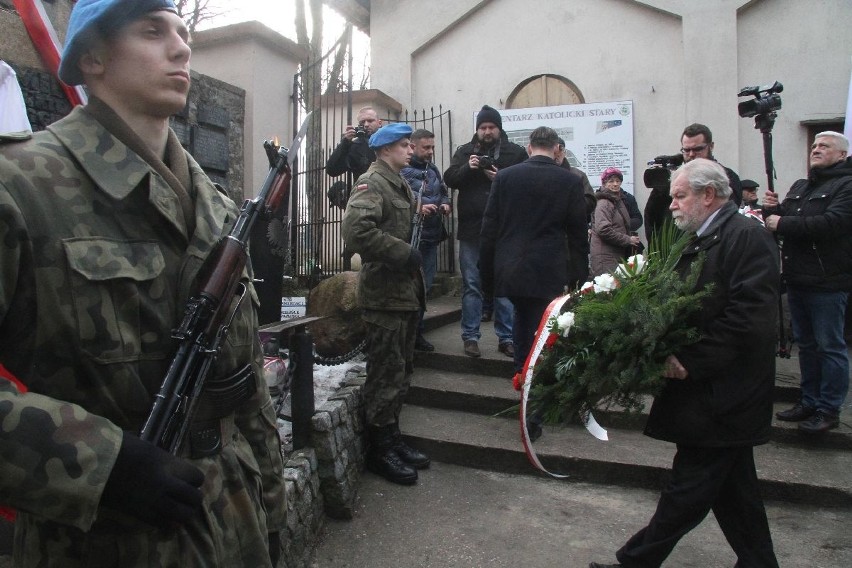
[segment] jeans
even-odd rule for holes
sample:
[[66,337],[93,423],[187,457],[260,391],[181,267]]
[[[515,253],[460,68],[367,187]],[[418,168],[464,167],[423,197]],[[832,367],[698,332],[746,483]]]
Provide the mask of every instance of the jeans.
[[848,296],[846,292],[821,292],[788,285],[788,298],[794,339],[798,346],[801,377],[801,403],[805,406],[828,412],[834,415],[838,414],[848,392],[850,366],[844,332],[845,314]]
[[[426,243],[421,241],[419,248],[423,261],[422,268],[424,277],[425,289],[425,293],[427,296],[433,284],[437,270],[438,256],[438,243]],[[417,331],[418,335],[422,335],[425,327],[423,320],[426,311],[421,311]]]
[[[459,240],[459,260],[463,282],[461,334],[463,341],[474,340],[478,341],[481,337],[480,326],[482,311],[483,296],[478,265],[480,245],[478,238],[473,240]],[[513,308],[511,303],[506,297],[497,297],[493,300],[495,304],[494,317],[494,329],[500,343],[509,343],[513,342],[512,328]]]

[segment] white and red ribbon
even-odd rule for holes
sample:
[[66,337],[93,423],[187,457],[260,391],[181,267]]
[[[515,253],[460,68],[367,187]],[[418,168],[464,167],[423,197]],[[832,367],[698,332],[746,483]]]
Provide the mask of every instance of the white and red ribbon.
[[[58,79],[58,72],[61,56],[62,46],[52,25],[47,15],[42,0],[13,0],[16,10],[21,18],[31,39],[41,58],[51,73]],[[81,86],[68,86],[60,80],[60,84],[72,106],[81,105],[87,103],[87,95]]]
[[[541,463],[530,439],[527,424],[527,408],[529,393],[531,387],[535,365],[547,343],[548,337],[550,335],[549,326],[550,319],[559,315],[561,308],[570,297],[568,294],[555,299],[549,304],[541,318],[539,326],[536,332],[535,338],[520,375],[523,382],[520,409],[520,424],[522,440],[527,457],[534,467],[547,474],[557,478],[568,478],[568,474],[558,474],[548,471]],[[598,425],[590,411],[581,418],[584,425],[591,434],[600,440],[608,440],[607,431]]]

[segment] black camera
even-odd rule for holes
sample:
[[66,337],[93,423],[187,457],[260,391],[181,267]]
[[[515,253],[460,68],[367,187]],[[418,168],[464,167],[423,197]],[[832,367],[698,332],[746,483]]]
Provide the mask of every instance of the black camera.
[[354,127],[354,136],[358,139],[362,139],[366,140],[369,136],[367,129],[363,126],[359,125]]
[[683,164],[685,158],[680,154],[664,155],[655,157],[653,160],[648,162],[648,168],[644,171],[643,178],[646,187],[651,189],[656,188],[663,188],[668,192],[671,171]]
[[763,86],[746,87],[741,90],[737,96],[741,97],[754,96],[755,98],[751,100],[740,102],[738,105],[738,112],[740,117],[747,118],[759,115],[767,115],[781,108],[782,102],[779,93],[783,91],[783,86],[780,82],[776,81],[771,85]]
[[479,167],[484,170],[488,170],[492,168],[496,164],[495,159],[491,157],[486,155],[479,155]]

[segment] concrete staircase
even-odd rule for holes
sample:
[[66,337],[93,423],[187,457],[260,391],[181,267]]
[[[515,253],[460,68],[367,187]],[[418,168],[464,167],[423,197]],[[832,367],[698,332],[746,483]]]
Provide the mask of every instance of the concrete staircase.
[[[402,431],[409,442],[438,461],[476,468],[519,474],[539,475],[529,462],[522,447],[516,414],[503,412],[518,404],[518,393],[511,388],[512,360],[498,352],[492,324],[482,323],[481,358],[476,359],[464,356],[460,334],[460,297],[444,296],[430,300],[426,318],[426,337],[437,347],[434,353],[416,353],[414,377],[401,418]],[[673,445],[648,438],[641,433],[647,415],[610,412],[595,412],[596,419],[609,432],[609,441],[596,440],[581,425],[547,426],[535,446],[542,463],[552,472],[568,474],[573,481],[658,489],[665,483],[675,449]],[[774,420],[771,443],[756,448],[756,460],[764,498],[819,506],[852,508],[852,424],[847,410],[840,428],[817,438],[801,435],[795,425]],[[792,359],[779,359],[775,392],[776,410],[785,409],[798,398],[798,363],[795,350]]]

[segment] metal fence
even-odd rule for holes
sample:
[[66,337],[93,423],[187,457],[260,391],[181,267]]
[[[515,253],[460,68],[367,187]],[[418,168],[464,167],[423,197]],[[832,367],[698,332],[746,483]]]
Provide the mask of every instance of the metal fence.
[[[352,268],[350,254],[345,250],[341,232],[343,209],[333,204],[328,195],[335,183],[345,184],[346,196],[355,181],[350,173],[333,179],[325,174],[325,164],[338,143],[347,125],[352,124],[358,107],[367,105],[356,102],[357,94],[352,88],[351,36],[340,39],[349,42],[347,48],[350,54],[340,76],[347,79],[337,82],[338,89],[325,89],[321,95],[306,82],[311,80],[311,72],[325,68],[338,51],[339,42],[322,58],[306,63],[294,77],[294,91],[298,104],[294,105],[294,124],[298,124],[306,113],[313,110],[312,124],[300,154],[293,178],[293,210],[291,232],[291,253],[293,276],[308,278],[312,285],[323,278]],[[440,106],[381,118],[385,124],[400,122],[409,123],[414,129],[425,128],[435,133],[435,164],[443,171],[449,164],[452,153],[451,113]],[[447,225],[451,236],[439,245],[438,272],[455,272],[455,228],[452,216]]]

